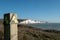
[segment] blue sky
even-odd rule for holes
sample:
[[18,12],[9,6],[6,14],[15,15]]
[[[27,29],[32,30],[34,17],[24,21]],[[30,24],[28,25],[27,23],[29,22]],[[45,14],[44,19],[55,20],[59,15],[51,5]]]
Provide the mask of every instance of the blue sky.
[[39,20],[43,21],[54,22],[60,23],[60,0],[0,0],[0,18],[3,18],[3,14],[11,12],[13,13],[17,13],[18,17],[18,18],[27,19]]

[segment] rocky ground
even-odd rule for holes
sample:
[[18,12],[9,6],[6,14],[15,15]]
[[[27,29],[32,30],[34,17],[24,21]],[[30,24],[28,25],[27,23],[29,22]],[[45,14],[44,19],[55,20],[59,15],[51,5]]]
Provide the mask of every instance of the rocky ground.
[[[54,30],[44,30],[36,28],[29,26],[22,25],[18,25],[18,40],[60,40],[60,31]],[[4,28],[2,24],[0,24],[0,40],[4,40]]]

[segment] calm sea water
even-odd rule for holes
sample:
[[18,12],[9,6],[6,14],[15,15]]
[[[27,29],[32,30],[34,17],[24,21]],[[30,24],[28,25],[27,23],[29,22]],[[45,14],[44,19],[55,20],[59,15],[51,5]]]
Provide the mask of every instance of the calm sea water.
[[41,24],[27,24],[27,25],[38,28],[47,29],[51,29],[54,30],[52,29],[56,30],[60,30],[60,23],[49,23],[43,24],[39,23]]

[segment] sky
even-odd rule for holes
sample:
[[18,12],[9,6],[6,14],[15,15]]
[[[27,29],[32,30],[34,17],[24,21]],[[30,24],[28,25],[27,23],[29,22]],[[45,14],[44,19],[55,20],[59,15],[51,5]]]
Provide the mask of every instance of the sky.
[[0,18],[3,18],[3,15],[6,13],[15,13],[19,16],[16,16],[20,19],[27,19],[38,20],[45,21],[49,22],[60,23],[60,0],[0,0]]

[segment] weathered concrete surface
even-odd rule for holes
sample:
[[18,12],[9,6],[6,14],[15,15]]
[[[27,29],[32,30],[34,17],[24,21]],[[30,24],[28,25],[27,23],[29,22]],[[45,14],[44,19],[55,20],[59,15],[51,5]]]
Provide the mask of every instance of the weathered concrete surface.
[[15,14],[10,14],[10,21],[11,19],[10,24],[10,39],[13,40],[18,40],[18,30],[17,23],[18,23],[17,19],[17,15]]
[[10,39],[13,40],[18,40],[18,31],[17,24],[10,24]]
[[4,14],[4,40],[18,40],[18,30],[17,23],[18,23],[17,19],[17,15],[16,14],[6,13],[8,14]]

